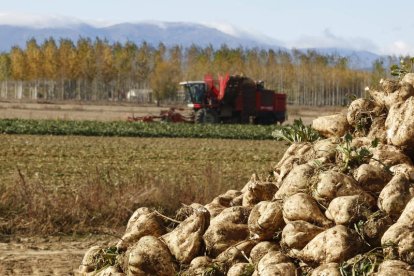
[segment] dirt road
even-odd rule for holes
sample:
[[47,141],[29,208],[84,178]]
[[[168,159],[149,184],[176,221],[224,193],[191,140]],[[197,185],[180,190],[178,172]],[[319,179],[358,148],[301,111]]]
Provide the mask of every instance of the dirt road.
[[111,242],[107,242],[108,236],[96,236],[76,237],[50,237],[44,238],[36,237],[14,238],[0,241],[0,275],[8,276],[9,275],[31,275],[35,276],[46,275],[76,275],[76,271],[81,263],[83,256],[87,249],[94,245],[106,246]]

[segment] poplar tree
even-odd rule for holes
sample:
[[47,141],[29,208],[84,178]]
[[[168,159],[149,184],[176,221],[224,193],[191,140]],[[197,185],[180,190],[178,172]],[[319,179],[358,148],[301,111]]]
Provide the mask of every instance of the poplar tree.
[[153,90],[153,95],[157,103],[157,107],[161,105],[161,101],[165,100],[165,99],[174,97],[177,90],[179,79],[176,78],[179,74],[176,66],[170,62],[166,61],[162,61],[157,63],[154,70],[151,75],[150,81],[152,90]]
[[149,78],[151,71],[151,66],[152,52],[149,46],[145,41],[139,48],[138,46],[136,57],[137,69],[136,73],[137,77],[138,87],[142,89],[147,87],[149,83]]
[[[57,72],[60,84],[60,94],[62,99],[69,98],[74,98],[74,95],[71,94],[71,90],[72,84],[76,84],[76,80],[78,76],[77,71],[78,66],[77,65],[77,55],[75,47],[72,41],[68,39],[61,39],[59,42],[59,46],[57,54],[57,60],[58,68]],[[68,91],[66,91],[66,87],[68,87]]]
[[[58,78],[58,51],[55,40],[52,38],[50,38],[44,42],[42,46],[42,55],[44,59],[43,62],[44,77],[48,84],[48,95],[54,94],[55,90],[55,84]],[[63,100],[63,95],[60,95],[59,99]]]
[[7,80],[10,78],[11,72],[11,67],[10,69],[11,64],[10,55],[6,53],[1,53],[0,56],[0,80],[2,81]]
[[383,61],[381,60],[376,60],[373,65],[371,79],[372,88],[374,89],[378,88],[380,80],[386,77],[386,71],[383,65]]
[[16,80],[15,87],[15,98],[17,99],[21,99],[23,94],[23,81],[27,79],[28,74],[27,73],[27,60],[26,55],[23,51],[23,50],[16,46],[12,48],[10,56],[11,64],[11,75],[14,80]]
[[[108,95],[112,101],[114,97],[114,88],[111,84],[115,77],[114,57],[112,49],[110,45],[106,42],[103,46],[101,53],[101,57],[102,63],[100,68],[103,80],[105,87],[109,87],[109,93]],[[107,88],[106,91],[108,92]]]
[[7,99],[8,97],[8,80],[10,79],[11,75],[11,64],[10,55],[6,53],[1,53],[0,56],[0,80],[2,83],[0,96]]
[[[91,40],[88,38],[80,38],[77,43],[77,67],[79,71],[78,74],[78,92],[77,99],[79,100],[83,99],[84,100],[92,100],[91,86],[93,79],[94,81],[96,70],[96,61],[94,49]],[[82,85],[84,90],[84,95],[81,94],[81,89]]]
[[[28,66],[27,77],[31,84],[30,90],[30,94],[32,99],[36,99],[38,96],[38,89],[40,81],[44,79],[44,58],[43,53],[37,43],[36,39],[32,38],[27,42],[26,46],[27,66]],[[49,93],[46,93],[46,98],[50,97]]]

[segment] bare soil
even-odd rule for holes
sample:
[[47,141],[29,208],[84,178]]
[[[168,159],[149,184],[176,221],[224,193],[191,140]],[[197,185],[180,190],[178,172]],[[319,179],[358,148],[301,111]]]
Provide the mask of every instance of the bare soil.
[[[0,118],[41,119],[79,120],[117,121],[127,120],[128,116],[143,116],[150,115],[155,116],[159,115],[161,110],[166,110],[171,106],[166,106],[160,107],[148,105],[136,105],[129,103],[106,104],[102,103],[91,104],[89,103],[41,103],[19,102],[0,102]],[[301,118],[306,125],[311,124],[313,119],[319,116],[328,115],[342,111],[344,107],[325,107],[303,106],[291,106],[287,106],[288,114],[288,121],[285,123],[291,123],[296,119]],[[177,107],[186,109],[182,112],[185,114],[190,111],[181,105]]]
[[0,275],[8,276],[9,275],[31,275],[35,276],[46,275],[77,275],[77,271],[82,261],[83,256],[88,249],[94,245],[108,246],[108,236],[104,236],[90,235],[92,236],[78,237],[14,237],[10,239],[3,239],[0,243]]
[[160,110],[169,108],[170,107],[142,106],[137,106],[129,104],[123,105],[88,104],[76,103],[36,103],[4,102],[0,102],[0,118],[40,119],[79,120],[115,121],[123,120],[127,120],[128,116],[159,115]]

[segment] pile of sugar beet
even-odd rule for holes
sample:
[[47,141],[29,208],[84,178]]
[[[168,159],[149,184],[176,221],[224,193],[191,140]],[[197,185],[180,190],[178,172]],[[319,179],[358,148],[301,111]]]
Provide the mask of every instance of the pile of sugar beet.
[[242,190],[230,190],[218,196],[206,205],[194,203],[181,208],[173,222],[153,209],[143,207],[135,211],[129,221],[124,236],[110,248],[91,247],[84,257],[78,273],[87,275],[267,275],[414,275],[414,74],[408,73],[400,80],[380,80],[379,89],[368,89],[366,98],[355,99],[342,114],[320,117],[314,120],[312,126],[321,135],[321,139],[313,142],[292,143],[276,166],[271,177],[264,179],[254,175]]

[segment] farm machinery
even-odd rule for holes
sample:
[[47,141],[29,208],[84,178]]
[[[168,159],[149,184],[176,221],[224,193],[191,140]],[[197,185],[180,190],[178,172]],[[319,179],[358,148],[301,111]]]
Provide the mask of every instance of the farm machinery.
[[166,110],[161,110],[160,114],[157,116],[152,115],[142,116],[132,116],[128,117],[128,121],[133,122],[133,121],[148,122],[162,121],[165,122],[179,123],[184,122],[189,123],[194,121],[194,119],[190,116],[183,115],[182,113],[185,109],[171,107],[170,109]]
[[286,119],[286,95],[281,93],[276,93],[271,90],[265,89],[263,82],[256,82],[247,77],[236,75],[232,76],[228,75],[215,80],[208,74],[203,81],[188,81],[180,82],[180,85],[184,88],[186,105],[193,110],[192,116],[187,116],[183,115],[174,108],[164,111],[158,116],[129,117],[129,121],[139,121],[150,122],[157,120],[175,122],[216,123],[236,123],[273,124],[278,123],[282,124]]
[[286,94],[276,93],[272,90],[264,89],[264,82],[256,82],[247,77],[237,75],[233,76],[227,75],[223,77],[221,75],[218,81],[213,80],[212,76],[206,75],[204,81],[186,81],[180,83],[185,89],[188,106],[194,110],[194,121],[197,123],[216,123],[220,122],[229,123],[245,123],[266,124],[283,123],[286,118]]

